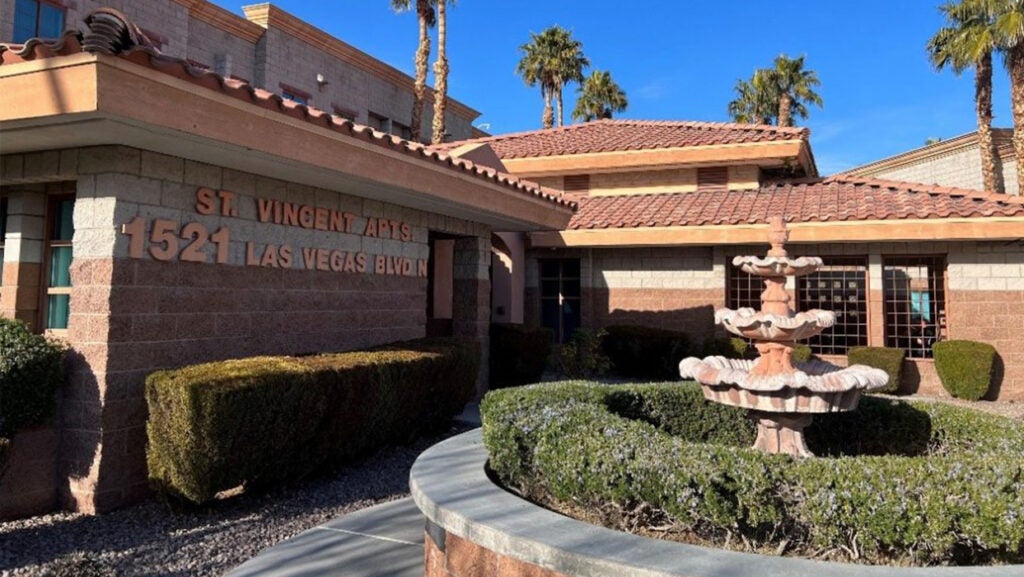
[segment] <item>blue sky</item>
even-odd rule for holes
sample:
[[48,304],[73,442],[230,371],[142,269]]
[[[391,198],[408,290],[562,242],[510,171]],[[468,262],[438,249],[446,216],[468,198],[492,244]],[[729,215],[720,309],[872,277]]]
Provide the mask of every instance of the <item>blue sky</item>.
[[[927,61],[925,42],[943,23],[937,9],[940,0],[860,0],[853,2],[798,0],[636,0],[632,2],[551,0],[461,0],[449,10],[450,95],[484,113],[475,123],[494,133],[539,129],[542,107],[539,89],[526,87],[514,71],[520,56],[519,48],[530,36],[555,23],[571,29],[595,68],[609,71],[627,93],[631,106],[620,118],[726,121],[736,79],[749,78],[755,68],[769,65],[777,54],[807,55],[807,66],[819,73],[824,109],[813,109],[807,121],[820,171],[826,174],[921,146],[928,137],[950,138],[975,129],[972,72],[958,78],[950,72],[936,73]],[[344,0],[340,1],[276,0],[277,6],[412,75],[417,29],[414,14],[393,14],[387,0]],[[997,63],[995,91],[995,126],[1012,126],[1005,70]],[[574,86],[566,92],[567,123],[576,97]],[[216,0],[217,4],[240,14],[240,3],[231,0]]]

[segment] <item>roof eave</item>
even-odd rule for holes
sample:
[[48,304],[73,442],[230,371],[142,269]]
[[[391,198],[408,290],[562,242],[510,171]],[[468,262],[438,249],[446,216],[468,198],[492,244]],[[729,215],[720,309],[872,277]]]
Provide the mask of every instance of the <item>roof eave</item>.
[[532,194],[527,186],[484,176],[467,163],[440,158],[423,150],[411,150],[396,139],[386,148],[360,128],[349,135],[286,114],[276,113],[214,90],[197,89],[196,85],[168,74],[160,74],[119,57],[81,54],[0,66],[0,89],[9,105],[0,108],[0,129],[5,133],[0,145],[1,154],[105,144],[121,144],[259,174],[476,221],[501,230],[537,230],[565,228],[573,212],[571,207]]
[[[1024,217],[994,217],[836,221],[830,222],[792,222],[787,225],[790,244],[837,242],[850,243],[859,242],[1014,241],[1024,239]],[[531,248],[576,248],[733,245],[752,244],[763,244],[769,225],[765,224],[576,229],[553,232],[535,232],[530,234]]]

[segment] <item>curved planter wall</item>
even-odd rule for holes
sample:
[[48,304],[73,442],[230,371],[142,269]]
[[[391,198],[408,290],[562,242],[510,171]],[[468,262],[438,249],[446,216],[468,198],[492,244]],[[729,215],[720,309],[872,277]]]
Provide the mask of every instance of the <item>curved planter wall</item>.
[[906,568],[866,566],[747,554],[650,539],[579,522],[534,505],[511,494],[494,484],[485,473],[486,456],[480,428],[446,440],[423,453],[412,467],[410,481],[413,498],[427,519],[425,577],[744,577],[749,576],[828,577],[1024,577],[1024,566]]

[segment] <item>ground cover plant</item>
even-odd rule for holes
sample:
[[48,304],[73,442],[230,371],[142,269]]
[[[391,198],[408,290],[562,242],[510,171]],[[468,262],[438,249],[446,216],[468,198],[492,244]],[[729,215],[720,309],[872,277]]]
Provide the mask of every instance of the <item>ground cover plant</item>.
[[708,403],[694,383],[609,386],[583,382],[566,382],[490,392],[481,406],[485,442],[493,475],[508,487],[553,508],[617,528],[702,544],[859,562],[926,565],[1024,563],[1024,425],[1012,420],[948,405],[905,402],[876,397],[863,398],[858,412],[818,416],[806,432],[809,447],[821,457],[806,459],[764,454],[749,448],[755,431],[744,411]]
[[146,395],[149,409],[147,458],[151,483],[160,494],[196,503],[210,502],[220,492],[241,486],[252,488],[302,477],[328,465],[337,465],[393,442],[409,442],[444,425],[463,408],[473,394],[480,361],[479,347],[473,342],[450,339],[407,342],[375,350],[299,357],[261,357],[210,363],[154,373],[147,378]]

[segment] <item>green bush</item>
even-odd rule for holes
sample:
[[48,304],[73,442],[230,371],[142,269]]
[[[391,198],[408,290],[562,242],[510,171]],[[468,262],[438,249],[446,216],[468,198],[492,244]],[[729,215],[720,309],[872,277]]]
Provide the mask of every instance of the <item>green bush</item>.
[[56,404],[57,391],[63,382],[63,372],[62,361],[65,347],[60,343],[30,332],[23,322],[0,317],[0,437],[12,437],[17,431],[44,423],[53,414]]
[[551,329],[528,327],[522,325],[493,323],[490,330],[490,387],[496,389],[538,382],[542,376],[551,352],[553,337]]
[[935,367],[943,386],[953,397],[973,401],[981,399],[988,392],[995,366],[996,352],[995,348],[987,343],[954,340],[936,343],[933,347]]
[[751,354],[749,344],[745,339],[737,337],[728,338],[712,337],[704,341],[701,352],[701,357],[716,356],[723,356],[727,358],[740,359],[748,358]]
[[146,379],[146,396],[149,409],[147,457],[151,482],[158,493],[202,504],[213,499],[217,492],[244,485],[248,487],[266,485],[307,475],[326,465],[339,463],[393,442],[405,442],[426,431],[443,425],[452,416],[459,413],[473,394],[479,366],[479,350],[475,343],[450,340],[414,341],[376,350],[302,357],[261,357],[204,364],[154,373]]
[[569,378],[585,378],[601,376],[607,373],[610,368],[610,361],[603,351],[601,343],[605,334],[603,330],[594,331],[580,328],[576,330],[568,342],[556,347],[552,358],[553,370],[560,375]]
[[840,415],[819,415],[806,432],[809,446],[824,457],[805,459],[765,454],[749,448],[753,430],[743,412],[706,403],[693,383],[612,386],[570,382],[490,392],[481,405],[490,468],[504,484],[545,502],[570,502],[599,512],[614,508],[663,512],[668,530],[720,541],[726,537],[756,545],[809,551],[829,549],[857,551],[864,561],[930,564],[1018,563],[1024,561],[1024,469],[1018,456],[1024,444],[1024,425],[1005,418],[937,403],[910,403],[875,397],[864,398],[858,411]]
[[690,355],[690,337],[684,332],[633,325],[606,326],[601,348],[609,359],[613,371],[621,376],[649,379],[679,379],[678,366],[681,360]]
[[793,350],[791,360],[794,363],[803,363],[809,361],[814,356],[812,350],[808,345],[802,344],[797,344],[793,346]]
[[851,347],[848,352],[848,361],[850,365],[858,364],[880,369],[886,372],[889,377],[887,385],[883,388],[874,392],[889,393],[897,391],[900,385],[905,351],[899,348],[869,347]]

